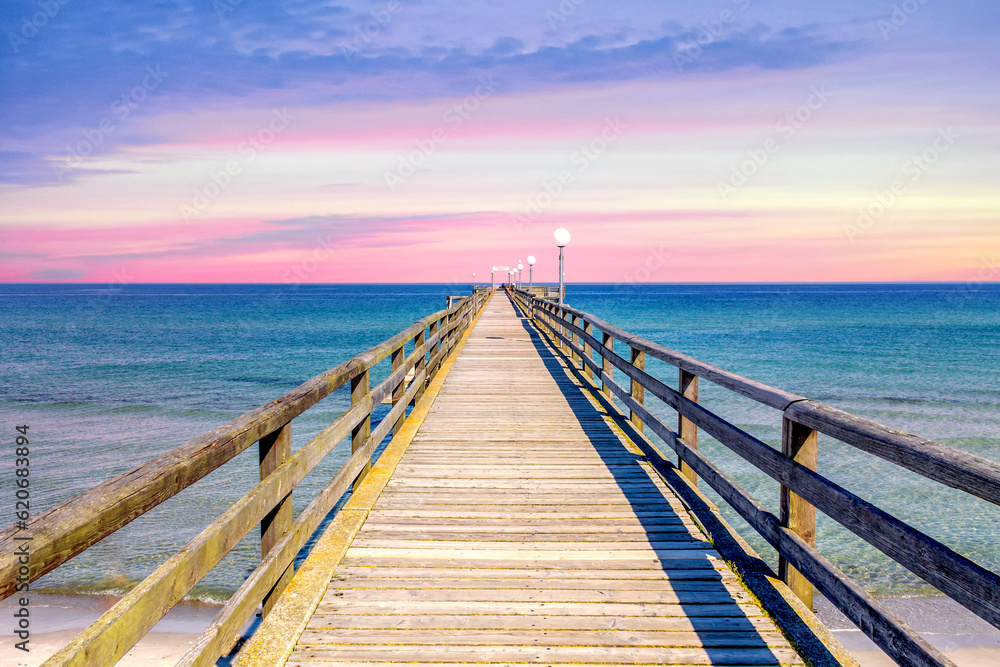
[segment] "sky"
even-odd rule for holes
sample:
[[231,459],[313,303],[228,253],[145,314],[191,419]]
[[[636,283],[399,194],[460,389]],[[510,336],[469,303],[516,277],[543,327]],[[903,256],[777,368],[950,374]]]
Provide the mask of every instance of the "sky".
[[992,0],[831,0],[821,3],[785,0],[609,1],[249,0],[154,1],[6,0],[0,7],[0,282],[451,282],[488,281],[491,268],[536,258],[535,281],[555,281],[558,253],[551,234],[562,226],[573,236],[565,251],[567,282],[768,282],[1000,280],[1000,4]]

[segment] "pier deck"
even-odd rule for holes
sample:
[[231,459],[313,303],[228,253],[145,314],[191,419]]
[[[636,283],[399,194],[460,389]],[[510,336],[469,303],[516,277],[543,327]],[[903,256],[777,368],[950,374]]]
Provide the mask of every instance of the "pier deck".
[[288,665],[408,663],[537,663],[795,665],[804,663],[694,525],[683,505],[613,426],[530,325],[518,316],[508,299],[497,294],[487,306],[448,373],[433,404],[338,565],[327,590],[288,659]]

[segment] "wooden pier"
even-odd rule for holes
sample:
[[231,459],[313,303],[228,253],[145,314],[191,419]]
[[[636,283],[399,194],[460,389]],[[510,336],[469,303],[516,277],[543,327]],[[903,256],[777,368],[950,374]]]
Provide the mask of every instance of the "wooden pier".
[[[804,663],[699,531],[681,502],[590,400],[506,298],[496,298],[487,307],[443,383],[427,415],[343,556],[327,589],[288,658],[288,666],[366,663],[538,663],[795,665]],[[240,664],[274,664],[283,657],[271,650],[286,643],[286,628],[275,622],[256,636]]]
[[[521,291],[475,290],[374,347],[322,373],[294,390],[196,439],[0,533],[0,593],[10,596],[257,444],[261,480],[190,542],[45,663],[49,665],[114,665],[239,542],[259,525],[262,560],[178,664],[255,666],[524,664],[811,665],[818,667],[856,664],[811,612],[816,588],[900,665],[945,666],[953,664],[825,558],[814,545],[816,511],[824,513],[982,618],[1000,628],[1000,577],[816,471],[819,433],[988,502],[1000,505],[1000,465],[728,372],[641,338],[582,311]],[[700,379],[779,411],[782,442],[764,443],[698,403]],[[741,489],[698,449],[699,437],[712,437],[781,485],[777,512]],[[294,453],[290,433],[295,418],[337,390],[351,406]],[[305,509],[293,516],[291,498],[297,483],[342,442],[351,449],[346,461]],[[708,485],[778,551],[775,573],[722,518],[698,485]],[[676,384],[645,371],[647,356],[677,368]],[[30,567],[17,559],[17,547],[31,543]],[[676,430],[665,422],[663,413],[676,415]]]

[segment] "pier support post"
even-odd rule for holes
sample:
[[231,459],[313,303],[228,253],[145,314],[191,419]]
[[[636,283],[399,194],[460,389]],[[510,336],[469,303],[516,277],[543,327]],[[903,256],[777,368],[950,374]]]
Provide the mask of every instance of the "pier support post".
[[[610,359],[602,356],[602,371],[608,378],[612,378],[613,372],[613,365]],[[610,353],[614,348],[614,339],[612,335],[606,332],[602,332],[602,344]],[[602,391],[609,400],[612,395],[610,387],[602,378]]]
[[[698,402],[699,386],[699,380],[698,376],[679,368],[679,393],[686,398],[696,403]],[[689,449],[698,450],[698,428],[691,420],[678,413],[678,436],[682,439]],[[679,461],[680,472],[689,479],[693,485],[697,486],[697,476],[693,468],[683,461]]]
[[[266,557],[277,542],[291,531],[293,523],[292,494],[290,493],[277,503],[275,507],[263,518],[260,525],[261,535],[261,553],[262,559]],[[291,456],[291,424],[289,423],[259,440],[259,476],[262,481]],[[294,563],[290,563],[270,591],[262,599],[262,617],[266,617],[274,606],[293,575],[294,571]]]
[[[406,358],[405,349],[405,343],[391,353],[391,370],[394,372],[403,367]],[[400,382],[398,386],[393,390],[391,407],[395,408],[399,402],[403,399],[406,391],[406,379],[404,373],[404,377]],[[392,436],[397,435],[402,427],[406,417],[404,408],[403,413],[399,416],[392,428]]]
[[[370,370],[366,369],[351,380],[351,405],[353,406],[361,402],[370,391]],[[371,434],[371,417],[370,413],[352,430],[352,454],[365,446]],[[370,459],[358,475],[351,488],[355,489],[369,472],[371,467]]]
[[[815,507],[807,502],[784,486],[780,490],[780,522],[811,546],[815,546],[815,528],[816,522]],[[818,450],[818,432],[803,425],[783,417],[782,436],[782,454],[794,461],[812,470],[816,470]],[[783,558],[779,556],[779,576],[800,599],[811,609],[813,605],[814,586]]]
[[[645,389],[642,384],[633,379],[631,382],[630,394],[635,401],[641,404],[644,404],[644,395]],[[645,358],[645,353],[633,348],[631,349],[631,363],[636,369],[644,370]],[[643,433],[644,427],[643,423],[636,413],[630,411],[630,419],[639,433]]]
[[[585,339],[580,340],[583,343],[584,357],[592,361],[593,359],[593,349]],[[589,364],[585,363],[583,365],[583,371],[588,379],[593,379],[594,375],[593,370]],[[584,332],[588,335],[593,336],[593,326],[590,322],[584,321],[583,326]]]

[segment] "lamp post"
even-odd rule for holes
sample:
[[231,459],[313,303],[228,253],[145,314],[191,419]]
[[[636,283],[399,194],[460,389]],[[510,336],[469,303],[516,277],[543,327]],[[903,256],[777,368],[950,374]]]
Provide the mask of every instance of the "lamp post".
[[563,306],[564,298],[564,255],[563,250],[570,242],[571,237],[569,231],[564,228],[560,228],[554,231],[553,238],[554,243],[559,249],[559,285],[558,304]]
[[518,267],[518,289],[522,288],[521,287],[522,281],[522,276],[523,266],[524,265],[519,262]]
[[533,266],[536,260],[534,256],[530,255],[526,258],[529,266],[529,293],[531,293],[533,289]]
[[475,289],[476,285],[475,283],[476,273],[472,271],[472,290],[473,294],[475,293]]

